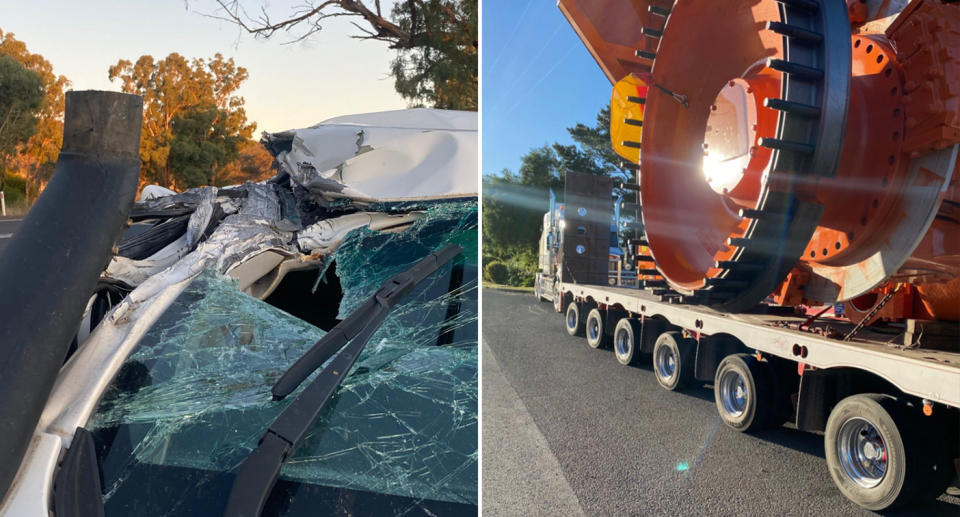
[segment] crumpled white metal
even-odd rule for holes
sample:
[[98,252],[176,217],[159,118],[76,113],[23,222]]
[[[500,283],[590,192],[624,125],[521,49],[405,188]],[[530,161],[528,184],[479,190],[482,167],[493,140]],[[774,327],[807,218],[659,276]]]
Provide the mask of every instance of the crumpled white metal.
[[423,109],[406,110],[345,116],[327,120],[309,128],[264,135],[264,142],[270,147],[280,147],[279,143],[290,142],[290,151],[280,151],[276,156],[281,171],[289,174],[292,180],[313,192],[329,198],[346,198],[367,202],[439,199],[476,196],[478,192],[478,156],[477,113],[470,112]]

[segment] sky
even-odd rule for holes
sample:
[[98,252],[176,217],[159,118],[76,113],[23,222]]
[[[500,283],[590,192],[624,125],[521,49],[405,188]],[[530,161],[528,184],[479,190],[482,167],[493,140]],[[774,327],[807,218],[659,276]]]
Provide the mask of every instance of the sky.
[[482,170],[483,174],[498,173],[504,168],[517,171],[522,156],[532,148],[556,142],[571,143],[566,128],[580,122],[592,126],[600,109],[610,102],[611,85],[556,5],[555,0],[482,0],[482,29]]
[[[321,32],[302,42],[286,44],[295,38],[280,33],[266,41],[253,38],[231,23],[206,17],[198,13],[213,13],[218,6],[211,0],[0,0],[0,30],[13,33],[33,53],[42,54],[53,66],[56,73],[70,78],[74,90],[119,90],[119,84],[108,81],[108,68],[122,58],[134,62],[145,53],[160,59],[175,51],[188,58],[208,58],[219,52],[248,70],[249,77],[238,93],[245,98],[248,119],[257,122],[257,135],[262,131],[272,132],[309,126],[335,116],[406,108],[406,102],[395,92],[388,68],[395,54],[384,42],[354,40],[347,36],[359,33],[346,18],[331,18]],[[290,11],[289,6],[302,5],[302,0],[268,1],[277,18]],[[262,2],[247,0],[244,4],[256,8]],[[393,2],[384,1],[384,10]]]

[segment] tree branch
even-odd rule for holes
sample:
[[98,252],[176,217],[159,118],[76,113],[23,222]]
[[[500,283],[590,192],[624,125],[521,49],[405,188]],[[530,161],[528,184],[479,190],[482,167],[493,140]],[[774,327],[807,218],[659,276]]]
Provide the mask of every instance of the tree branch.
[[362,30],[366,35],[360,39],[375,39],[390,43],[390,47],[396,49],[409,49],[415,46],[411,32],[404,30],[383,16],[379,0],[375,0],[373,11],[360,0],[326,0],[317,4],[311,3],[297,8],[289,18],[276,22],[272,21],[265,8],[261,7],[259,15],[255,18],[250,16],[242,6],[240,0],[216,0],[222,15],[200,13],[205,16],[234,23],[247,32],[257,37],[269,38],[279,31],[289,32],[305,23],[309,27],[293,41],[299,41],[321,30],[320,21],[330,17],[347,16],[363,18],[370,27]]

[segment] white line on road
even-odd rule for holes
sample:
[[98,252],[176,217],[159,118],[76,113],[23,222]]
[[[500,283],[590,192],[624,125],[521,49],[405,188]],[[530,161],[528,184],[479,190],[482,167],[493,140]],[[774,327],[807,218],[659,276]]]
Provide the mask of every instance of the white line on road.
[[0,234],[0,239],[11,238],[13,235],[13,233],[8,233],[4,234]]

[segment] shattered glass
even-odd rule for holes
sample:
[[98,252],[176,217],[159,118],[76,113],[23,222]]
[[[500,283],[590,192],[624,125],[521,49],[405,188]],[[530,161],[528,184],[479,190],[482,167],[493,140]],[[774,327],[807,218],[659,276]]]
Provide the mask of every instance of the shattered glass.
[[[391,312],[369,343],[352,373],[285,465],[263,515],[311,515],[326,509],[339,513],[412,514],[476,513],[478,476],[477,437],[478,414],[477,315],[477,203],[473,200],[424,203],[427,214],[403,232],[383,233],[362,229],[350,233],[333,256],[344,292],[339,317],[346,317],[386,280],[444,244],[455,243],[465,248],[463,255],[427,279]],[[111,385],[87,426],[94,434],[103,475],[107,515],[186,515],[222,513],[236,468],[251,451],[266,428],[297,393],[280,402],[271,400],[270,388],[284,370],[325,332],[242,292],[229,280],[205,272],[188,287],[141,341]]]

